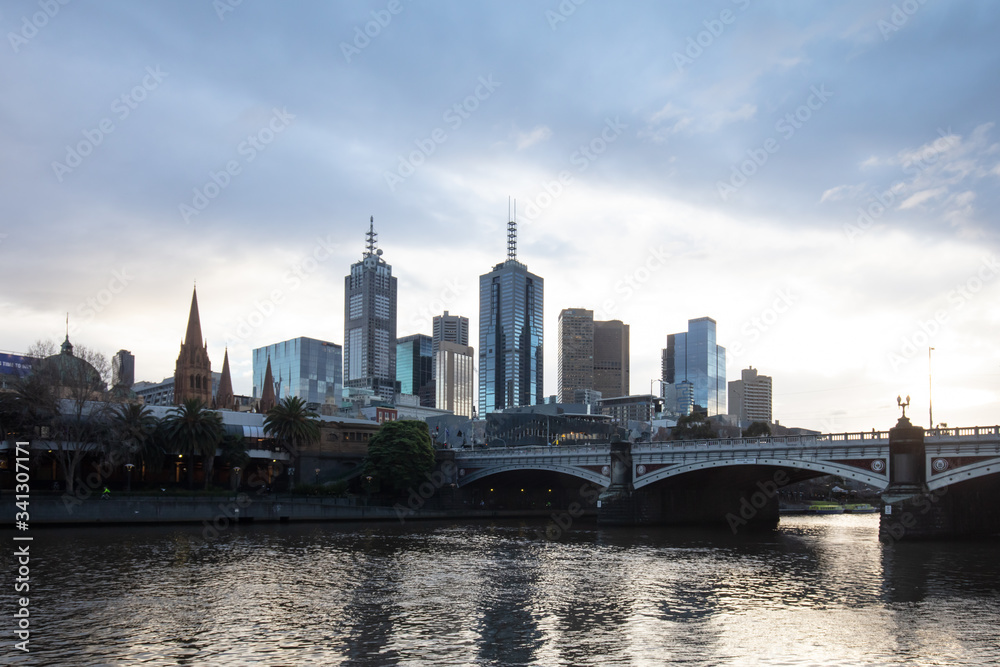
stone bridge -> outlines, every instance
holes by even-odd
[[[944,503],[949,488],[973,489],[972,502],[981,503],[1000,494],[1000,426],[933,429],[927,431],[902,420],[890,431],[729,439],[462,450],[455,453],[455,484],[463,488],[499,474],[534,470],[572,476],[603,489],[597,515],[603,523],[703,522],[724,519],[730,524],[772,523],[777,521],[776,489],[788,483],[823,475],[836,475],[866,483],[883,491],[890,517],[895,504],[921,495],[934,509],[954,505],[963,494],[954,494]],[[1000,519],[993,518],[980,528],[1000,530]],[[911,538],[923,533],[912,525],[906,531]],[[956,523],[938,516],[937,523]]]

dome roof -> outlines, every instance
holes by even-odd
[[[61,387],[88,388],[92,391],[103,391],[106,387],[99,372],[87,361],[73,354],[73,347],[67,335],[66,339],[63,343],[59,354],[52,355],[41,360],[34,365],[34,372],[47,377],[55,384]]]

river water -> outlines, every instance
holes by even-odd
[[[520,665],[742,665],[991,664],[1000,660],[1000,547],[997,542],[883,545],[878,542],[876,514],[783,518],[777,531],[734,536],[725,531],[669,528],[601,528],[581,520],[565,531],[538,521],[262,525],[232,527],[207,543],[195,527],[38,528],[31,546],[31,653],[13,651],[12,586],[5,584],[1,663],[41,665]],[[13,572],[12,548],[5,548],[0,556],[5,572]],[[0,534],[10,546],[11,531]]]

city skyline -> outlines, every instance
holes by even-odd
[[[996,423],[1000,353],[991,331],[1000,318],[995,205],[998,180],[996,59],[1000,8],[990,4],[922,4],[909,13],[859,0],[821,8],[742,2],[674,7],[634,2],[624,11],[594,3],[534,6],[408,5],[379,25],[386,3],[347,7],[307,4],[288,10],[243,3],[220,13],[211,5],[65,5],[27,38],[22,23],[40,11],[37,2],[14,2],[0,12],[0,71],[10,94],[1,100],[0,165],[9,193],[0,204],[0,257],[7,274],[0,300],[0,349],[24,353],[38,338],[60,343],[68,310],[72,341],[111,356],[121,348],[134,354],[136,380],[158,381],[172,375],[195,280],[209,356],[218,367],[227,347],[235,394],[251,394],[251,349],[302,336],[345,345],[342,278],[357,255],[360,226],[374,213],[399,283],[398,337],[431,331],[431,318],[447,310],[470,318],[470,340],[478,341],[478,278],[502,256],[506,197],[518,199],[522,260],[546,280],[544,396],[557,393],[555,334],[559,310],[578,306],[630,324],[631,393],[647,393],[659,375],[665,336],[702,315],[716,319],[731,381],[750,365],[775,378],[774,416],[783,423],[833,432],[887,427],[899,416],[894,397],[909,394],[915,423],[927,425],[929,370],[933,370],[934,419],[954,425]],[[250,46],[265,33],[273,46],[265,53]]]

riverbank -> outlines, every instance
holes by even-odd
[[[353,521],[364,520],[393,521],[468,518],[488,518],[538,516],[548,516],[559,509],[505,509],[465,507],[459,500],[450,505],[434,497],[419,507],[411,507],[404,502],[391,505],[370,503],[362,498],[327,498],[274,494],[258,495],[235,494],[226,496],[119,496],[106,499],[94,498],[81,501],[70,496],[33,496],[28,507],[29,524],[32,528],[41,526],[128,524],[292,522],[305,521]],[[12,520],[20,510],[11,496],[0,501],[0,514]]]

